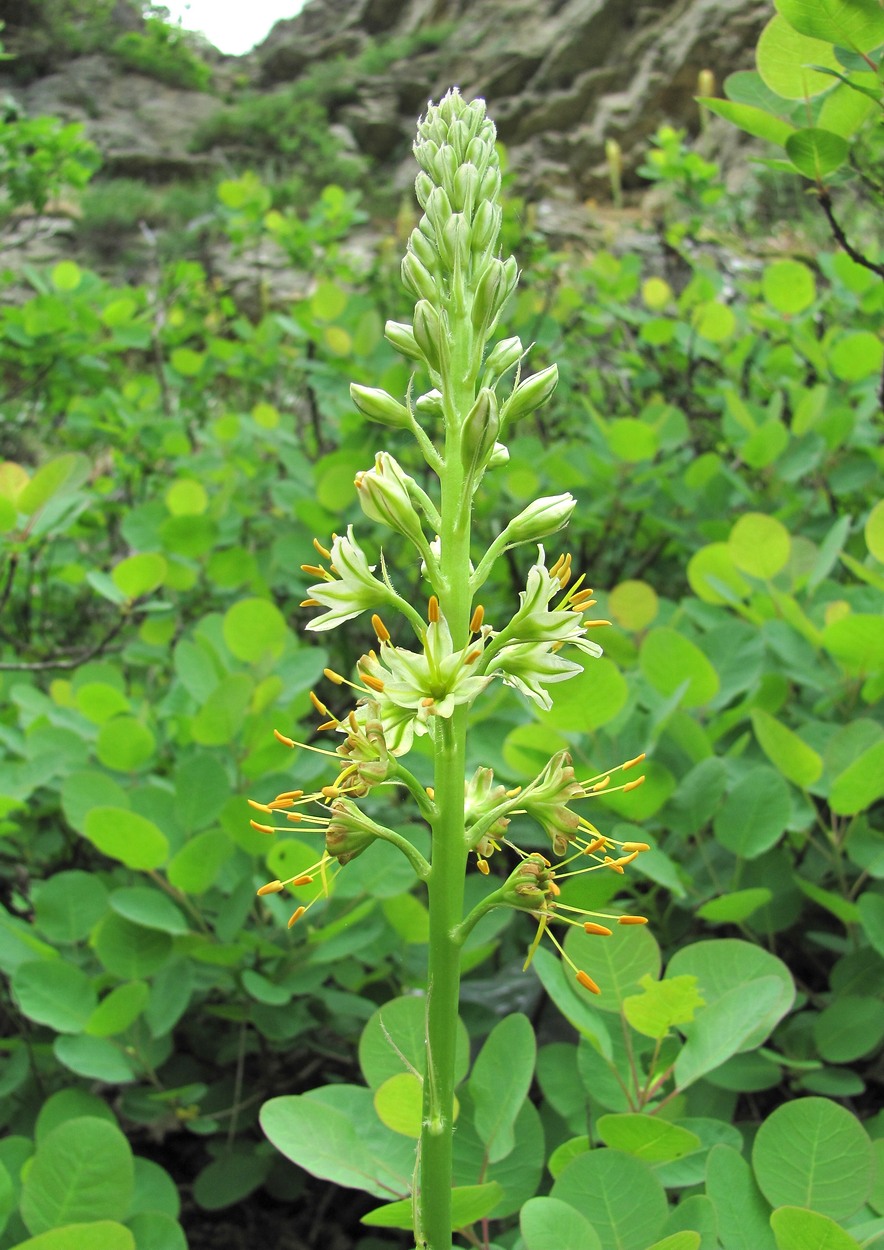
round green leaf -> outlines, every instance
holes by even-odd
[[[200,515],[204,513],[208,506],[208,494],[202,483],[191,478],[181,478],[172,483],[166,493],[165,498],[166,507],[172,515],[178,517]]]
[[[682,1127],[641,1113],[606,1114],[599,1118],[596,1126],[599,1137],[605,1145],[618,1150],[652,1164],[674,1160],[699,1149],[702,1143],[697,1135]]]
[[[151,592],[161,585],[166,574],[167,565],[165,560],[161,555],[154,553],[142,553],[128,557],[115,566],[111,573],[112,580],[128,599],[134,599]]]
[[[782,145],[794,129],[792,125],[770,112],[753,104],[737,102],[729,99],[703,98],[700,102],[712,112],[730,122],[751,135]],[[731,84],[728,78],[728,90]]]
[[[117,716],[105,722],[99,732],[96,749],[99,760],[108,768],[121,772],[130,772],[142,768],[153,756],[156,744],[154,735],[149,728],[133,717]]]
[[[77,709],[93,723],[100,725],[113,717],[131,710],[130,702],[124,693],[106,682],[88,682],[76,689],[75,698]]]
[[[821,181],[846,161],[849,151],[848,141],[839,134],[817,127],[809,127],[795,131],[786,141],[786,152],[798,170],[809,179]]]
[[[550,726],[533,721],[517,725],[507,733],[503,743],[502,751],[504,760],[515,776],[523,777],[538,774],[548,763],[551,753],[568,748],[568,740],[562,736],[554,734]]]
[[[374,1106],[379,1118],[387,1127],[400,1134],[417,1140],[421,1135],[423,1087],[420,1078],[409,1072],[400,1072],[384,1081],[374,1092]]]
[[[39,1145],[45,1136],[61,1124],[69,1120],[85,1116],[103,1119],[116,1126],[116,1119],[110,1107],[98,1096],[78,1087],[60,1090],[49,1096],[40,1109],[34,1132],[35,1143]]]
[[[551,691],[554,703],[552,711],[539,713],[541,723],[565,732],[574,731],[589,732],[610,722],[622,709],[628,697],[628,685],[618,667],[605,657],[587,660],[583,673],[553,687]]]
[[[90,810],[85,820],[85,835],[102,853],[123,863],[130,868],[147,871],[157,868],[165,862],[169,852],[169,844],[164,834],[153,822],[126,809],[101,805]]]
[[[822,757],[810,747],[793,731],[762,709],[753,709],[751,717],[756,739],[767,757],[789,781],[802,788],[806,788],[819,779],[823,770]]]
[[[791,549],[791,537],[785,526],[775,518],[758,513],[746,513],[738,519],[732,528],[728,541],[728,549],[734,564],[743,572],[761,579],[771,578],[783,568],[788,561]]]
[[[773,895],[771,889],[756,887],[727,893],[710,900],[699,907],[697,911],[698,916],[712,923],[740,924],[761,907],[765,906],[771,902]]]
[[[242,732],[242,726],[253,690],[253,683],[245,673],[234,673],[227,676],[210,692],[191,724],[191,731],[194,741],[204,746],[215,746],[226,745]]]
[[[53,1045],[53,1054],[59,1063],[79,1076],[106,1084],[123,1084],[137,1080],[137,1074],[132,1063],[121,1047],[103,1038],[93,1037],[84,1033],[77,1036],[66,1035],[57,1037]]]
[[[851,613],[829,623],[823,631],[822,641],[825,648],[851,672],[865,673],[884,667],[884,631],[880,615],[869,613]]]
[[[359,1063],[366,1081],[371,1088],[375,1089],[390,1077],[408,1070],[401,1056],[419,1073],[423,1072],[426,1059],[426,1003],[422,997],[412,995],[391,1000],[375,1011],[366,1024],[359,1041]],[[465,1077],[469,1064],[469,1039],[463,1024],[459,1022],[457,1033],[457,1054],[455,1064],[455,1078],[457,1083]]]
[[[750,586],[737,569],[728,542],[715,542],[699,549],[688,562],[687,573],[688,582],[695,595],[704,602],[715,604],[733,603],[747,597],[750,592]]]
[[[78,968],[59,959],[27,961],[20,965],[13,976],[12,987],[14,997],[23,1014],[36,1023],[46,1025],[57,1032],[74,1034],[82,1031],[97,1001],[97,996],[89,978]]]
[[[627,463],[635,463],[653,459],[658,449],[658,437],[653,427],[636,418],[619,418],[609,422],[605,428],[605,438],[612,453],[617,459]]]
[[[40,931],[53,942],[72,943],[84,939],[107,911],[107,890],[101,881],[93,874],[78,870],[56,873],[45,881],[35,883],[33,893],[36,923]]]
[[[69,493],[83,483],[88,476],[91,467],[86,457],[75,453],[68,453],[52,459],[41,465],[30,481],[26,484],[18,495],[16,500],[18,511],[28,516],[32,516],[47,504],[54,496]]]
[[[102,1119],[83,1117],[64,1122],[48,1134],[40,1144],[24,1178],[21,1201],[21,1212],[25,1225],[33,1235],[67,1224],[101,1219],[120,1220],[127,1214],[134,1189],[134,1173],[131,1149],[126,1139],[117,1127]]]
[[[864,536],[870,554],[880,563],[884,563],[884,499],[877,502],[870,512],[864,527]]]
[[[84,832],[86,819],[91,809],[97,806],[110,806],[126,809],[129,804],[128,794],[117,782],[105,773],[97,769],[88,769],[72,773],[65,779],[61,794],[63,812],[68,823],[78,832]]]
[[[220,1210],[240,1201],[255,1190],[263,1181],[269,1168],[269,1160],[254,1152],[247,1153],[242,1149],[233,1153],[219,1156],[207,1165],[196,1178],[193,1191],[196,1202],[205,1210]]]
[[[536,1197],[528,1200],[523,1206],[520,1213],[520,1227],[526,1250],[603,1250],[598,1235],[586,1218],[569,1203],[553,1197]]]
[[[223,620],[223,633],[225,644],[236,658],[246,662],[256,663],[267,657],[276,658],[281,654],[285,644],[287,629],[284,617],[276,606],[267,599],[251,598],[237,602],[227,611]]]
[[[766,766],[758,766],[747,773],[728,795],[723,806],[715,818],[714,829],[717,841],[733,854],[746,859],[756,858],[775,845],[783,835],[791,813],[791,799],[788,785],[780,775]]]
[[[693,327],[698,335],[710,342],[717,343],[724,342],[733,335],[736,329],[736,318],[734,313],[728,305],[713,301],[698,305],[693,315]]]
[[[753,979],[749,984],[736,984],[715,1000],[699,1011],[691,1023],[682,1027],[688,1039],[678,1056],[675,1066],[675,1081],[678,1089],[684,1089],[703,1076],[713,1072],[749,1043],[759,1032],[766,1037],[783,1013],[783,987],[777,975]]]
[[[753,1148],[752,1163],[760,1189],[774,1207],[794,1205],[814,1210],[835,1220],[844,1220],[860,1208],[871,1190],[874,1172],[871,1142],[859,1121],[848,1110],[825,1098],[809,1097],[791,1101],[777,1108],[759,1128]]]
[[[730,1250],[775,1250],[769,1223],[769,1210],[758,1188],[749,1165],[738,1150],[725,1144],[718,1144],[713,1147],[708,1156],[706,1166],[706,1193],[712,1202],[717,1216],[720,1243]]]
[[[156,1211],[148,1211],[133,1215],[128,1221],[128,1225],[136,1239],[137,1250],[188,1250],[188,1244],[183,1230],[176,1220],[167,1214]]]
[[[608,607],[611,615],[620,626],[632,631],[644,630],[656,617],[659,610],[659,601],[656,591],[648,583],[638,580],[628,580],[618,584],[610,593],[608,599]]]
[[[595,936],[586,934],[582,929],[570,928],[564,945],[566,952],[577,968],[586,972],[599,986],[601,994],[591,996],[591,1006],[602,1011],[619,1012],[624,998],[641,993],[643,977],[648,976],[654,981],[659,977],[661,962],[659,946],[648,926],[614,925],[612,935],[601,940]]]
[[[687,684],[679,702],[685,707],[697,707],[709,702],[719,690],[719,677],[714,667],[697,645],[676,630],[669,627],[658,627],[649,632],[642,643],[639,659],[641,671],[654,689],[666,696],[673,695],[683,684]]]
[[[194,377],[199,374],[202,369],[205,359],[205,354],[185,347],[173,349],[170,356],[170,362],[173,369],[183,377]]]
[[[858,52],[870,52],[884,41],[884,14],[875,0],[776,0],[777,9],[790,25],[803,35]]]
[[[603,1250],[645,1250],[662,1232],[668,1212],[668,1205],[663,1187],[647,1165],[640,1160],[616,1150],[598,1149],[579,1155],[565,1168],[552,1187],[551,1196],[571,1205],[589,1221],[599,1237]]]
[[[860,1244],[833,1220],[817,1212],[793,1206],[782,1206],[771,1214],[770,1223],[775,1238],[777,1250],[859,1250]]]
[[[189,926],[181,911],[168,896],[156,889],[135,886],[116,890],[111,893],[108,900],[110,906],[113,911],[131,921],[146,928],[159,930],[175,935],[181,935],[189,932]]]
[[[313,315],[320,321],[333,321],[343,312],[347,305],[348,299],[346,290],[338,283],[327,281],[319,284],[310,299],[310,308]]]
[[[884,361],[884,342],[873,332],[866,330],[860,330],[840,336],[828,353],[828,362],[834,376],[843,381],[851,382],[879,375]]]
[[[850,1063],[876,1050],[884,1037],[884,1003],[877,999],[845,995],[839,997],[815,1017],[813,1029],[815,1041],[822,1057],[830,1063]]]
[[[115,914],[110,914],[100,925],[94,939],[94,946],[99,959],[106,970],[123,979],[139,980],[148,977],[162,967],[172,952],[172,938],[164,932],[139,926]]]
[[[741,1047],[741,1051],[757,1047],[767,1036],[776,1022],[790,1009],[795,997],[795,987],[789,969],[782,961],[762,948],[740,939],[709,939],[680,948],[670,960],[667,969],[667,978],[683,975],[691,975],[697,978],[698,988],[708,1007],[730,991],[735,986],[745,984],[771,976],[778,977],[781,987],[781,996],[773,1023],[760,1025]]]
[[[53,1229],[18,1244],[14,1250],[137,1250],[131,1230],[119,1222],[103,1221],[73,1224]]]
[[[761,34],[756,50],[757,66],[763,82],[776,94],[788,100],[800,100],[812,97],[830,89],[834,81],[831,76],[809,67],[821,66],[841,71],[834,47],[828,42],[801,34],[780,15],[772,18]]]
[[[884,795],[884,741],[879,741],[862,753],[843,771],[833,781],[829,795],[829,802],[832,809],[837,815],[855,815],[869,807]]]
[[[536,1043],[533,1027],[527,1017],[519,1013],[512,1013],[498,1022],[492,1030],[475,1060],[469,1081],[469,1089],[473,1104],[473,1126],[487,1148],[489,1162],[494,1163],[508,1156],[514,1147],[514,1124],[529,1091],[533,1079],[536,1057]],[[506,1071],[501,1071],[500,1055],[507,1055]]]
[[[227,837],[217,831],[206,831],[189,840],[172,858],[167,869],[167,875],[171,885],[187,894],[198,895],[204,892],[213,884],[220,868],[233,852],[233,846]]]
[[[776,311],[786,315],[792,315],[802,311],[812,303],[816,295],[815,277],[812,270],[800,261],[785,259],[766,264],[762,277],[762,289],[765,301]]]
[[[134,1161],[135,1169],[135,1191],[129,1213],[133,1215],[145,1212],[161,1212],[176,1221],[182,1207],[178,1189],[168,1172],[152,1160],[137,1156]]]
[[[101,1037],[113,1036],[123,1032],[130,1027],[142,1012],[147,1003],[150,991],[147,983],[135,981],[117,986],[106,995],[91,1014],[86,1026],[86,1031],[90,1036]]]
[[[52,284],[58,292],[69,292],[75,290],[80,284],[82,277],[82,272],[77,264],[70,260],[64,260],[54,266],[51,276]]]

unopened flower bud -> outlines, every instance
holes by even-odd
[[[503,535],[509,547],[528,542],[534,542],[563,528],[568,522],[576,505],[576,499],[569,493],[559,495],[542,497],[534,501],[506,525]]]
[[[350,390],[351,398],[358,411],[368,419],[391,428],[408,428],[410,424],[409,410],[382,389],[366,387],[351,383]]]
[[[420,261],[427,270],[432,272],[438,263],[438,256],[431,240],[419,229],[415,229],[409,239],[408,248]]]
[[[464,213],[454,213],[445,225],[440,242],[440,254],[452,268],[460,267],[465,268],[469,261],[470,253],[470,228]]]
[[[424,357],[416,342],[412,327],[406,324],[387,320],[385,327],[385,336],[395,349],[408,358],[423,362]]]
[[[356,476],[356,484],[361,507],[367,516],[401,533],[419,547],[424,547],[425,541],[419,517],[411,498],[409,484],[415,485],[395,459],[386,452],[379,452],[376,457],[374,468]]]
[[[459,118],[449,127],[449,143],[454,150],[458,163],[462,162],[472,136],[466,123]]]
[[[415,410],[422,418],[441,419],[444,415],[443,398],[440,390],[434,389],[418,397],[414,405]]]
[[[508,449],[502,442],[496,442],[493,450],[488,462],[487,468],[495,468],[500,466],[509,462],[510,457]]]
[[[516,387],[504,406],[501,415],[503,425],[529,414],[534,411],[547,401],[555,389],[558,379],[557,365],[552,365],[523,381]]]
[[[429,197],[426,207],[426,213],[437,235],[441,234],[444,227],[452,212],[450,201],[442,186],[437,185]]]
[[[467,161],[457,169],[453,183],[453,203],[454,207],[468,216],[472,216],[472,210],[479,187],[480,179],[477,168],[471,163]]]
[[[501,291],[505,278],[503,261],[491,259],[479,279],[476,289],[472,311],[472,321],[475,328],[481,331],[491,324],[498,311]]]
[[[463,424],[461,450],[462,462],[469,475],[480,474],[493,450],[500,424],[496,394],[490,388],[482,388]]]
[[[480,185],[479,194],[480,198],[492,201],[496,201],[499,195],[501,186],[501,179],[499,170],[494,167],[488,169],[483,177]]]
[[[524,346],[517,336],[499,341],[486,358],[484,380],[484,385],[493,385],[509,369],[516,365],[524,353]]]
[[[471,234],[471,248],[474,254],[479,254],[493,245],[496,240],[500,230],[501,218],[501,211],[499,207],[486,200],[482,200],[478,205],[473,220]]]
[[[433,189],[433,181],[425,171],[421,170],[418,174],[415,180],[415,191],[416,197],[421,208],[425,208],[428,199]]]
[[[410,249],[405,255],[401,263],[400,271],[403,284],[417,299],[432,300],[437,297],[437,291],[431,273]]]
[[[415,305],[414,322],[414,339],[430,369],[439,372],[441,365],[441,355],[442,337],[441,324],[438,312],[428,300],[422,299]]]
[[[470,142],[465,155],[466,159],[476,168],[481,180],[485,173],[494,150],[482,138],[475,136]]]
[[[365,851],[378,838],[377,827],[351,800],[339,799],[332,804],[331,817],[326,832],[326,849],[329,855],[337,859],[340,864],[344,865]]]

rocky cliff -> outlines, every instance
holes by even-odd
[[[751,65],[751,49],[771,9],[770,0],[311,0],[297,17],[277,23],[264,43],[246,58],[220,60],[215,82],[229,86],[235,74],[262,90],[275,91],[336,56],[355,68],[343,100],[332,105],[333,125],[346,144],[381,162],[403,163],[404,185],[415,119],[427,101],[456,82],[466,94],[485,96],[522,190],[531,198],[553,195],[583,199],[605,182],[604,143],[610,137],[620,141],[628,172],[646,139],[663,120],[694,128],[698,114],[693,99],[699,70],[711,69],[719,82],[731,71]],[[211,95],[177,89],[121,69],[99,54],[74,59],[23,87],[0,74],[0,88],[11,90],[29,113],[52,112],[83,123],[105,156],[105,171],[164,179],[183,176],[200,165],[189,149],[194,131],[219,104]],[[368,48],[382,53],[381,68],[359,69]],[[430,47],[421,42],[421,33],[431,32]]]

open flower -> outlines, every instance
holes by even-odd
[[[329,561],[329,571],[320,565],[302,565],[304,571],[323,579],[308,588],[309,598],[300,606],[322,606],[328,610],[308,622],[306,629],[318,632],[328,630],[368,610],[382,606],[392,601],[395,596],[384,583],[373,575],[375,565],[369,565],[365,554],[353,535],[353,527],[349,525],[345,536],[333,536],[331,551],[327,551],[314,539],[314,544],[319,554]]]

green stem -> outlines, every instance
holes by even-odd
[[[437,719],[434,744],[434,800],[437,811],[433,824],[432,861],[428,882],[429,936],[426,1038],[427,1052],[419,1159],[420,1190],[417,1204],[416,1243],[422,1250],[451,1250],[451,1201],[453,1112],[460,977],[460,945],[458,929],[462,918],[467,854],[465,839],[464,796],[468,707],[458,706],[451,717]],[[452,336],[445,389],[446,425],[444,468],[441,477],[441,544],[438,591],[455,647],[467,645],[472,598],[469,590],[471,509],[461,459],[461,425],[475,398],[475,379],[469,366],[472,349],[472,330],[462,291],[455,291],[452,300]]]

